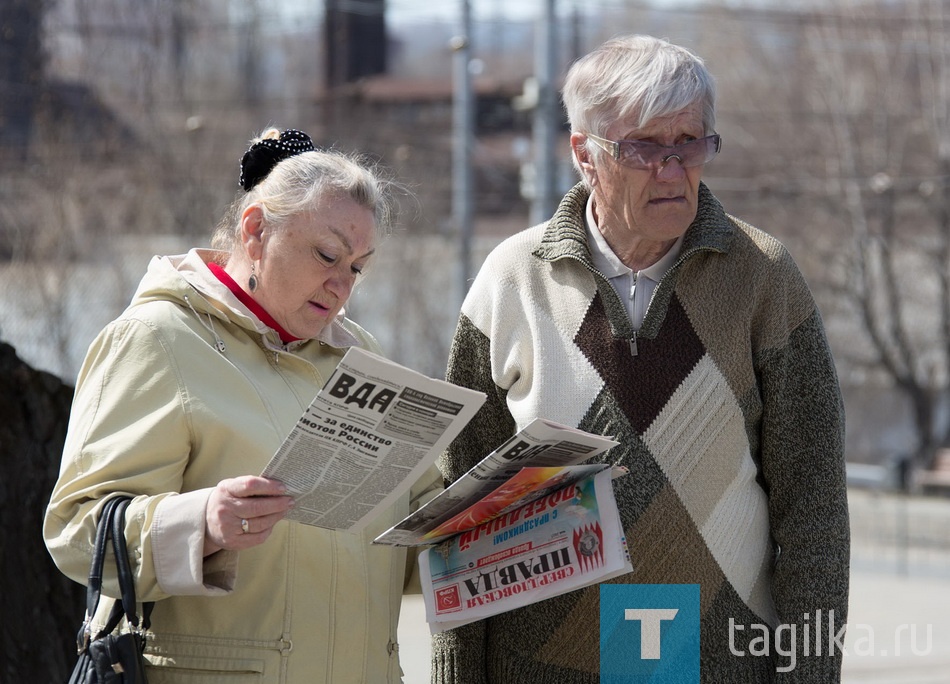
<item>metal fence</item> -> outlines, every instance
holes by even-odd
[[[909,495],[897,492],[851,487],[849,493],[852,541],[852,569],[891,573],[909,577],[930,577],[950,579],[950,497]]]

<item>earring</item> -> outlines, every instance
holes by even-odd
[[[255,274],[255,265],[252,261],[251,270],[251,274],[248,280],[248,285],[250,292],[254,292],[258,286],[258,280]]]

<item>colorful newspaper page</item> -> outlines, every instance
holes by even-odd
[[[403,546],[416,546],[437,543],[478,524],[488,516],[501,514],[506,505],[520,505],[537,496],[557,470],[545,470],[577,465],[595,458],[617,444],[615,440],[543,419],[535,419],[482,460],[436,497],[375,539],[375,543]],[[525,467],[537,469],[520,476]]]
[[[425,539],[443,539],[476,527],[527,503],[548,494],[588,475],[603,469],[602,464],[588,466],[532,467],[523,468],[500,487],[459,514],[424,535]]]

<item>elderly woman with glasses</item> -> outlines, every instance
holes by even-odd
[[[566,194],[550,220],[507,239],[489,255],[464,302],[451,351],[447,379],[486,392],[489,401],[439,462],[446,481],[451,483],[516,430],[539,416],[619,440],[601,460],[628,467],[630,475],[615,481],[615,493],[634,571],[611,582],[637,585],[699,585],[697,606],[679,606],[697,622],[660,622],[660,660],[639,649],[647,627],[620,615],[627,651],[601,650],[599,624],[604,603],[598,584],[434,636],[433,681],[458,684],[569,684],[624,680],[668,668],[692,668],[701,682],[838,681],[848,600],[849,532],[843,452],[844,416],[836,372],[819,313],[804,278],[784,247],[774,238],[728,214],[700,178],[722,146],[715,129],[714,84],[702,61],[688,50],[649,36],[629,36],[609,41],[575,63],[567,74],[563,97],[571,127],[571,149],[581,181]],[[677,608],[639,603],[636,585],[628,588],[629,608]],[[693,638],[696,652],[675,647]]]

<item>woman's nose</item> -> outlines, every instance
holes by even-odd
[[[357,275],[348,266],[340,266],[333,270],[332,276],[328,279],[327,286],[330,291],[342,301],[347,300],[355,285]]]

